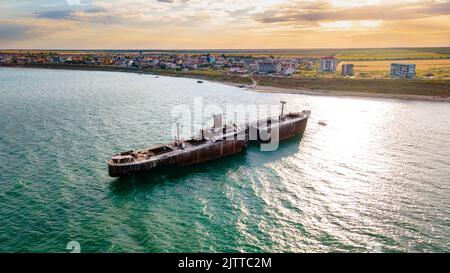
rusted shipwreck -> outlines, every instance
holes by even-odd
[[[120,177],[129,176],[141,172],[150,171],[158,168],[167,167],[178,167],[196,164],[220,158],[241,152],[245,149],[250,141],[259,142],[270,142],[275,134],[279,141],[304,133],[311,111],[305,111],[294,113],[283,114],[284,105],[283,101],[283,106],[280,116],[240,126],[234,124],[230,125],[222,125],[222,116],[218,115],[214,116],[214,126],[209,129],[205,129],[201,130],[199,137],[183,141],[179,137],[172,143],[154,146],[143,150],[129,151],[112,156],[107,162],[110,177]]]

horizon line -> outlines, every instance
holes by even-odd
[[[341,50],[345,49],[349,50],[368,49],[406,49],[429,48],[450,48],[450,44],[446,46],[404,46],[382,47],[328,47],[306,48],[213,48],[191,49],[186,48],[182,49],[166,49],[150,48],[146,49],[142,48],[132,49],[134,48],[114,49],[109,49],[105,48],[101,49],[91,49],[87,48],[83,49],[74,49],[52,48],[0,48],[0,51],[40,51],[104,51],[160,51],[164,52],[179,51],[280,51],[284,50],[288,51],[303,50]]]

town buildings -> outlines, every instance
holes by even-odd
[[[188,54],[159,52],[99,52],[86,52],[42,51],[9,51],[0,52],[0,65],[4,66],[15,65],[41,65],[48,64],[67,65],[108,66],[126,69],[185,70],[212,70],[225,73],[238,74],[247,74],[258,73],[263,75],[286,76],[317,76],[314,72],[305,72],[311,70],[317,70],[321,72],[330,73],[332,77],[336,71],[339,60],[333,57],[325,57],[320,59],[312,58],[301,58],[269,57],[245,55],[236,55],[197,53]],[[414,78],[416,74],[416,65],[409,63],[392,63],[390,74],[391,78]],[[354,65],[347,63],[342,65],[340,73],[345,76],[354,75]]]
[[[197,63],[189,62],[183,62],[181,66],[183,66],[181,67],[187,69],[196,70],[198,68],[198,64]]]

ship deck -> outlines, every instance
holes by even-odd
[[[277,124],[278,125],[282,125],[292,123],[293,121],[300,120],[308,118],[311,112],[309,111],[304,111],[300,112],[294,112],[285,114],[281,117],[275,118],[270,118],[262,120],[256,121],[250,124],[250,126],[255,126],[253,127],[260,129],[258,130],[263,130],[267,129],[273,125]]]
[[[205,139],[204,137],[199,139],[193,138],[188,140],[166,144],[162,144],[139,150],[134,150],[115,155],[107,162],[109,165],[116,166],[121,166],[137,164],[159,160],[164,157],[174,156],[178,154],[187,153],[212,145],[218,141],[231,140],[245,140],[245,128],[233,126],[228,126],[225,132],[221,131],[215,134],[212,134]],[[244,136],[240,138],[237,136]],[[208,131],[202,130],[206,132]]]

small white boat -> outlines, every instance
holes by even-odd
[[[322,120],[321,120],[317,123],[322,126],[327,126],[327,125],[326,121]]]

